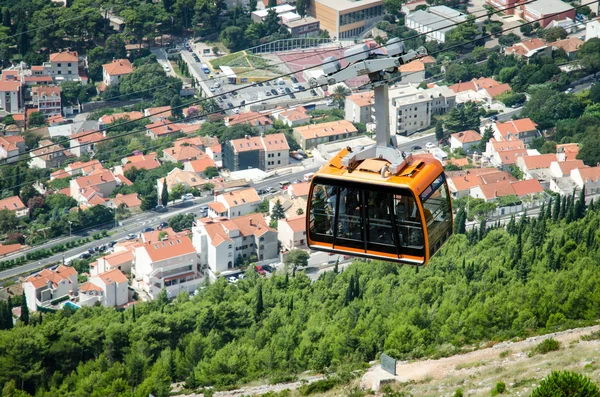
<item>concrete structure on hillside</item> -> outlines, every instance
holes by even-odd
[[[301,16],[295,13],[286,13],[280,16],[281,24],[293,37],[304,38],[318,36],[320,31],[320,21],[317,19],[310,16],[301,17]]]
[[[307,13],[321,22],[321,29],[328,31],[331,37],[335,39],[345,39],[359,36],[372,26],[377,22],[383,19],[384,13],[383,0],[364,0],[360,1],[344,0],[313,0],[308,3]]]
[[[409,85],[395,88],[389,90],[390,122],[390,134],[409,136],[415,132],[430,127],[432,115],[439,115],[445,113],[455,106],[455,101],[456,93],[447,87],[436,87],[424,90],[418,89]]]
[[[277,231],[268,226],[262,214],[255,213],[233,219],[221,218],[212,219],[210,218],[198,219],[192,229],[192,241],[200,259],[200,264],[208,268],[215,278],[219,273],[239,267],[244,260],[255,254],[259,262],[274,259],[278,257]]]
[[[273,134],[255,137],[246,136],[246,137],[229,141],[224,145],[223,152],[223,166],[231,171],[237,171],[250,168],[257,168],[264,171],[269,171],[276,168],[287,166],[289,163],[289,146],[286,138],[283,133]]]

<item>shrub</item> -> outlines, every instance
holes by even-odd
[[[337,384],[337,380],[333,378],[328,378],[330,379],[325,379],[319,380],[309,384],[302,386],[298,389],[301,395],[306,396],[312,394],[320,393],[324,393],[332,389]]]
[[[498,395],[499,394],[503,394],[506,390],[506,386],[504,382],[498,382],[492,390],[491,395],[494,396]]]
[[[506,350],[502,351],[499,355],[500,358],[505,358],[509,356],[512,352],[511,350]]]
[[[531,397],[553,397],[558,396],[581,397],[593,397],[600,395],[600,391],[596,385],[587,377],[577,373],[568,371],[558,372],[559,371],[554,371],[541,381],[539,387],[536,388],[531,395]]]
[[[545,354],[552,351],[556,351],[560,349],[560,342],[552,338],[550,338],[543,341],[539,344],[531,351],[531,355],[540,354]]]
[[[591,333],[590,334],[581,336],[581,340],[585,341],[589,341],[596,340],[600,339],[600,331],[596,331]]]
[[[464,394],[463,393],[462,388],[461,390],[460,388],[456,390],[452,397],[463,397]]]

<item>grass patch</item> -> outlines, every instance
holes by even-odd
[[[246,67],[250,68],[252,66],[248,60],[245,51],[240,51],[227,55],[208,61],[208,62],[213,70],[217,70],[220,66],[241,67]]]
[[[548,353],[552,351],[557,351],[561,348],[561,343],[553,338],[548,338],[550,339],[546,339],[533,348],[528,354],[528,357],[531,357],[537,354],[544,354]]]
[[[583,335],[581,336],[581,340],[586,341],[599,340],[600,338],[600,331],[596,331],[587,335]]]
[[[505,350],[500,353],[499,356],[501,358],[506,358],[510,355],[512,354],[512,350],[508,349],[510,350]]]
[[[534,378],[523,378],[525,379],[515,380],[513,383],[512,387],[515,388],[526,386],[530,386],[535,383],[537,383],[537,380]]]
[[[454,368],[457,370],[468,369],[472,368],[476,368],[487,365],[487,362],[483,361],[477,361],[479,362],[467,363],[463,363],[459,364]]]

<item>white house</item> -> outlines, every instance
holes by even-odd
[[[254,188],[248,188],[246,189],[237,190],[218,195],[215,199],[215,201],[223,204],[227,212],[227,218],[233,218],[245,215],[254,212],[260,203],[261,200]]]
[[[259,262],[277,258],[278,253],[277,242],[277,231],[268,226],[262,214],[254,213],[233,219],[221,218],[214,219],[206,218],[198,220],[192,229],[192,239],[200,260],[200,264],[207,266],[214,276],[220,273],[240,266],[236,262],[240,258],[244,260],[255,254]]]
[[[59,82],[64,81],[80,81],[85,84],[87,81],[87,77],[83,78],[79,77],[79,57],[77,51],[70,51],[60,51],[57,53],[50,54],[49,61],[49,67],[50,73],[55,81]]]
[[[592,194],[596,194],[600,192],[600,169],[599,165],[594,167],[589,167],[573,169],[570,174],[571,178],[576,184],[578,189],[582,189],[585,185],[586,194],[590,195]]]
[[[202,280],[197,268],[197,257],[196,250],[187,236],[177,235],[158,242],[149,242],[135,248],[134,254],[135,260],[133,271],[133,286],[141,292],[146,293],[151,299],[155,299],[164,287],[169,297],[174,297],[181,291],[191,292],[195,291]]]
[[[93,154],[95,150],[98,143],[104,139],[104,135],[99,132],[84,131],[71,135],[70,144],[71,152],[78,157],[88,154]]]
[[[79,289],[80,295],[79,303],[83,306],[90,306],[100,301],[104,307],[115,307],[122,306],[128,303],[128,279],[120,270],[116,269],[91,277],[87,283],[81,285]]]
[[[468,131],[459,132],[451,135],[450,144],[452,152],[457,150],[461,149],[466,152],[472,147],[478,145],[482,138],[480,134],[475,131],[471,130],[466,130]]]
[[[21,78],[17,71],[3,71],[0,78],[0,108],[9,113],[17,113],[21,111],[23,106],[22,83]]]
[[[60,298],[68,299],[76,294],[78,290],[78,284],[77,273],[75,269],[71,267],[60,265],[56,270],[44,269],[40,273],[29,276],[23,284],[23,288],[28,308],[30,312],[38,311],[38,307],[48,307],[52,305],[52,302]]]
[[[283,249],[290,250],[298,248],[306,248],[306,215],[299,215],[291,218],[278,220],[278,229],[279,241],[281,242]]]
[[[114,85],[118,85],[122,77],[132,73],[133,71],[133,67],[129,60],[125,59],[117,59],[119,60],[114,60],[110,63],[102,65],[103,69],[103,83],[107,86]]]
[[[100,258],[94,263],[90,264],[90,276],[96,276],[100,274],[114,270],[119,270],[127,274],[131,273],[131,269],[133,264],[134,258],[133,251],[125,251],[115,252]]]
[[[359,122],[364,124],[372,122],[373,107],[374,101],[374,94],[371,90],[367,92],[360,92],[346,97],[345,102],[345,120],[352,122]]]

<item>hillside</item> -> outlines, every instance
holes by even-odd
[[[341,274],[326,273],[315,284],[302,274],[293,277],[281,275],[265,280],[253,275],[235,285],[229,285],[223,280],[208,287],[194,298],[182,294],[170,304],[164,296],[156,301],[139,305],[123,313],[97,307],[43,316],[43,322],[34,315],[31,324],[0,332],[0,387],[12,378],[29,393],[48,396],[95,392],[100,394],[167,396],[171,382],[185,381],[194,386],[230,387],[261,379],[280,380],[293,373],[328,369],[341,373],[364,367],[382,351],[402,360],[426,357],[439,358],[457,353],[462,346],[488,340],[504,340],[589,324],[600,316],[600,276],[597,271],[600,210],[595,207],[587,210],[576,199],[558,207],[554,221],[554,206],[540,218],[509,223],[506,230],[498,229],[455,236],[427,268],[418,270],[387,263],[357,261]]]

